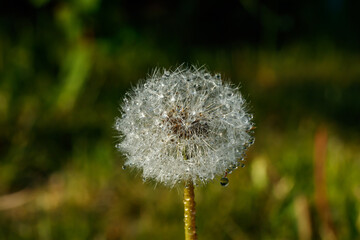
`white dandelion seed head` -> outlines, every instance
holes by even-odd
[[[185,68],[179,67],[175,71],[157,70],[142,84],[138,85],[125,99],[121,107],[122,116],[116,119],[115,128],[120,134],[120,143],[116,144],[117,149],[125,154],[126,158],[125,165],[134,167],[142,171],[144,180],[153,179],[171,187],[180,182],[187,181],[193,181],[194,183],[207,182],[216,176],[231,171],[241,164],[246,149],[253,143],[254,139],[250,133],[253,126],[252,115],[246,112],[246,105],[244,99],[236,87],[222,81],[219,74],[213,75],[203,68]]]

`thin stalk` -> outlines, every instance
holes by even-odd
[[[195,205],[194,190],[194,186],[192,181],[188,181],[185,185],[184,192],[184,201],[183,199],[184,205],[184,213],[185,233],[185,240],[197,240],[196,227],[196,220],[195,222],[196,214]]]

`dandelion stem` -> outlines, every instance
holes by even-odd
[[[186,182],[184,190],[184,201],[183,199],[184,205],[184,213],[185,233],[185,240],[197,240],[196,227],[195,217],[196,217],[195,203],[194,192],[194,186],[192,181],[191,180]]]

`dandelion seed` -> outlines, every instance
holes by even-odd
[[[195,217],[194,187],[201,183],[205,183],[226,172],[220,180],[221,186],[227,186],[229,182],[228,175],[239,166],[244,167],[244,163],[239,163],[244,157],[246,149],[254,142],[254,138],[249,134],[253,131],[252,115],[246,112],[245,102],[238,89],[229,84],[222,81],[220,73],[213,75],[203,68],[179,68],[174,71],[165,70],[161,73],[158,69],[148,78],[144,84],[137,86],[124,102],[121,107],[122,117],[116,119],[115,128],[120,134],[121,142],[116,145],[117,149],[125,154],[127,158],[124,165],[134,167],[142,171],[143,182],[152,179],[171,187],[180,182],[185,183],[184,194],[184,208],[185,240],[197,240]]]
[[[194,184],[211,180],[233,166],[238,164],[238,160],[243,157],[246,150],[253,142],[249,129],[253,129],[252,115],[246,112],[246,103],[237,88],[221,80],[221,74],[213,75],[203,68],[178,68],[174,71],[165,70],[161,72],[157,70],[141,85],[137,86],[124,102],[121,108],[122,116],[116,120],[115,129],[120,133],[122,141],[115,147],[127,155],[125,166],[133,166],[142,171],[144,180],[153,179],[171,187],[177,183],[190,181]]]

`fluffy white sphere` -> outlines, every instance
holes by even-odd
[[[132,166],[141,170],[144,179],[153,179],[171,187],[182,181],[205,182],[212,180],[216,176],[232,170],[240,165],[246,148],[252,144],[254,140],[250,133],[253,126],[251,114],[247,113],[245,101],[236,87],[222,81],[219,74],[212,75],[205,68],[179,68],[174,71],[162,71],[156,70],[144,83],[137,86],[125,99],[121,107],[122,116],[116,119],[115,128],[120,134],[120,142],[116,146],[126,157],[125,166]]]

